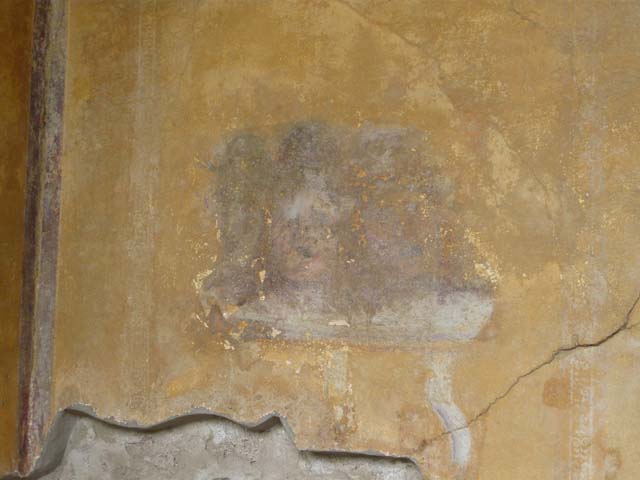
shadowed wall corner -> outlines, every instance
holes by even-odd
[[[32,34],[33,2],[26,0],[5,0],[0,3],[0,91],[0,335],[0,472],[16,469],[17,455],[17,433],[19,349],[18,345],[21,291],[23,239],[23,221],[28,134],[29,90]]]

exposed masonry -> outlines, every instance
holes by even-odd
[[[30,478],[42,478],[48,480],[124,480],[144,478],[164,479],[235,480],[259,479],[362,480],[420,480],[422,476],[417,466],[408,459],[363,453],[299,451],[296,447],[285,423],[272,415],[256,426],[244,426],[224,418],[211,415],[195,414],[179,417],[163,424],[148,428],[117,425],[74,411],[60,415],[48,443],[49,452],[44,453],[48,458]]]

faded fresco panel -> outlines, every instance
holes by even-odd
[[[208,167],[217,180],[206,203],[216,221],[221,252],[210,273],[199,280],[200,294],[211,330],[239,338],[264,337],[294,339],[324,338],[396,345],[442,340],[469,340],[476,336],[492,314],[492,284],[475,273],[474,263],[477,253],[472,243],[463,237],[465,227],[456,213],[456,184],[430,150],[426,134],[404,128],[367,125],[357,129],[338,128],[312,122],[301,122],[282,130],[275,139],[244,133],[236,134],[215,149]]]

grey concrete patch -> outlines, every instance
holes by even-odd
[[[374,456],[343,454],[323,454],[298,451],[281,424],[277,422],[265,431],[256,431],[217,417],[202,418],[187,423],[156,431],[135,430],[114,426],[89,417],[81,417],[76,421],[68,441],[66,452],[57,468],[41,478],[49,480],[138,480],[144,479],[225,480],[315,479],[332,480],[418,480],[422,477],[417,467],[408,460]]]

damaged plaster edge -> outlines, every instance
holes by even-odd
[[[44,434],[44,428],[49,418],[51,391],[51,377],[56,290],[61,178],[60,161],[62,154],[63,120],[66,62],[67,26],[66,0],[36,0],[33,16],[32,62],[30,88],[29,122],[24,223],[24,244],[22,272],[22,293],[20,319],[19,411],[18,415],[17,464],[14,468],[21,472],[32,470],[33,463],[32,453],[40,449]]]
[[[620,325],[609,333],[598,340],[591,342],[577,342],[572,345],[560,347],[554,350],[545,361],[539,363],[532,368],[521,374],[499,395],[490,402],[467,422],[454,428],[448,429],[433,437],[425,442],[429,445],[447,436],[452,436],[459,432],[467,430],[475,423],[487,415],[492,409],[497,404],[511,393],[521,381],[537,372],[547,366],[555,362],[558,358],[562,358],[576,351],[581,350],[599,347],[623,332],[628,331],[640,325],[640,321],[632,324],[630,320],[636,308],[640,302],[640,291],[632,303]]]
[[[374,450],[327,449],[311,448],[299,448],[296,442],[295,434],[286,417],[276,412],[267,413],[254,421],[240,421],[226,414],[222,414],[203,407],[197,407],[180,414],[172,415],[158,422],[146,424],[133,420],[124,420],[111,416],[100,416],[91,405],[81,404],[74,404],[58,411],[54,418],[39,456],[34,459],[34,466],[29,472],[12,472],[0,477],[0,480],[38,479],[54,471],[62,462],[75,423],[82,418],[88,418],[120,429],[137,432],[152,433],[166,430],[201,420],[212,419],[221,419],[253,432],[264,432],[277,425],[281,426],[294,447],[298,452],[326,456],[361,457],[405,461],[414,465],[422,478],[424,478],[421,467],[413,457],[397,455],[391,453]]]
[[[276,412],[266,414],[253,421],[239,421],[228,415],[212,411],[202,407],[197,407],[183,413],[170,416],[159,422],[146,424],[131,420],[124,420],[111,416],[100,416],[91,405],[81,404],[74,404],[58,411],[55,416],[39,456],[34,459],[33,468],[28,472],[12,472],[0,478],[2,480],[37,479],[54,470],[62,461],[72,429],[79,418],[90,418],[115,427],[133,431],[146,432],[156,432],[203,419],[222,419],[252,431],[266,431],[277,424],[281,425],[297,451],[323,455],[382,458],[407,461],[413,464],[424,478],[421,468],[413,457],[394,455],[390,453],[372,450],[363,450],[299,448],[296,443],[295,434],[286,417]],[[599,347],[621,333],[635,328],[640,322],[631,323],[630,319],[640,301],[639,292],[619,327],[597,341],[586,343],[578,343],[556,349],[547,359],[517,377],[503,393],[499,395],[464,425],[449,429],[425,442],[429,445],[447,436],[452,436],[457,432],[466,430],[489,413],[494,406],[509,395],[521,381],[566,355],[579,350]]]

